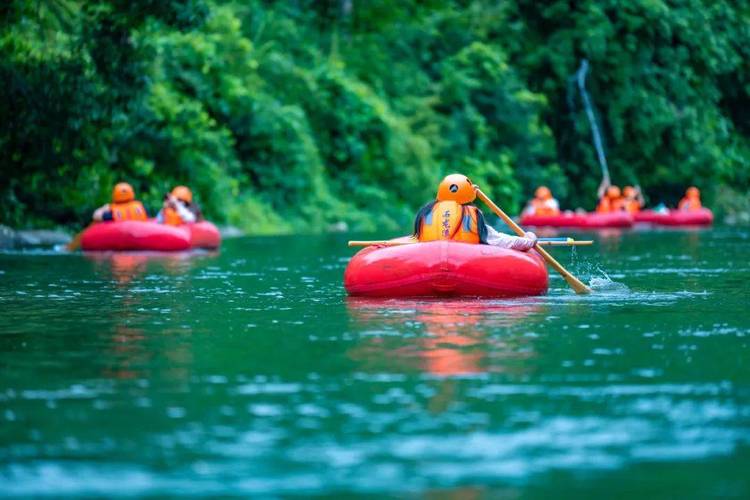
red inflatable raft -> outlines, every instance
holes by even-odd
[[[626,212],[598,213],[595,212],[582,214],[570,212],[566,212],[555,216],[548,216],[526,215],[522,216],[520,222],[521,226],[534,226],[584,228],[592,229],[607,228],[624,228],[631,227],[634,221],[631,215]]]
[[[345,289],[352,296],[386,297],[455,296],[511,297],[545,294],[548,286],[548,274],[543,259],[534,252],[527,253],[485,245],[471,244],[448,241],[438,241],[386,247],[367,247],[356,254],[348,264],[344,277]]]
[[[83,250],[90,251],[181,251],[193,248],[201,248],[214,249],[219,247],[221,239],[218,229],[211,223],[206,221],[180,226],[172,226],[161,224],[151,221],[122,221],[94,223],[83,232],[81,239],[81,246]]]
[[[711,225],[713,222],[713,214],[711,210],[706,208],[700,208],[702,209],[689,211],[671,210],[667,212],[658,212],[651,210],[645,210],[634,214],[634,221],[640,223],[648,223],[657,225],[672,226],[690,226]]]

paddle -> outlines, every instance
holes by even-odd
[[[578,294],[586,294],[591,293],[591,289],[584,284],[569,272],[538,244],[534,246],[536,250],[550,266],[558,272],[573,289]],[[520,227],[491,200],[477,187],[476,189],[477,197],[482,201],[516,233],[519,237],[524,237],[526,232]]]
[[[588,246],[593,244],[593,240],[574,240],[571,238],[541,238],[536,242],[540,245],[545,246]],[[348,247],[384,246],[399,246],[417,243],[417,241],[405,241],[383,240],[366,240],[362,241],[358,240],[348,241]]]
[[[71,240],[66,246],[66,250],[71,252],[79,250],[81,246],[81,242],[83,233],[85,229],[75,235]]]

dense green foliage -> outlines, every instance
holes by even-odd
[[[164,192],[177,182],[193,186],[207,216],[258,232],[315,231],[341,220],[358,229],[407,227],[413,212],[431,197],[441,175],[454,171],[465,172],[512,212],[539,183],[548,183],[566,206],[592,208],[600,175],[587,121],[572,78],[583,57],[590,61],[589,89],[601,123],[614,182],[641,184],[652,201],[674,202],[687,184],[701,185],[710,203],[732,198],[727,208],[739,206],[750,184],[750,7],[743,2],[724,4],[707,0],[497,1],[308,0],[229,2],[218,0],[48,0],[44,2],[14,0],[0,6],[0,210],[0,224],[82,224],[94,207],[107,201],[111,187],[118,180],[130,181],[146,204],[156,209]]]

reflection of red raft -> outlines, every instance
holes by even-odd
[[[672,210],[665,213],[658,212],[651,210],[645,210],[634,214],[634,221],[642,223],[649,223],[658,225],[673,226],[682,226],[711,225],[713,221],[713,214],[711,210],[706,208],[688,211]]]
[[[94,223],[83,232],[81,239],[81,246],[83,250],[93,251],[116,250],[114,251],[135,250],[164,251],[179,251],[194,248],[219,248],[221,238],[217,228],[211,223],[206,221],[180,226],[172,226],[161,224],[151,221],[122,221],[120,222],[110,222]]]
[[[569,212],[553,216],[525,215],[521,217],[520,225],[525,226],[537,226],[587,228],[593,229],[600,228],[618,228],[631,227],[633,224],[633,218],[629,213],[625,212],[599,213],[594,212],[581,214]]]
[[[534,252],[526,253],[489,246],[445,241],[437,241],[389,247],[369,247],[362,250],[353,257],[346,269],[344,279],[345,287],[349,295],[379,297],[464,296],[506,297],[538,295],[547,292],[548,276],[544,261]]]

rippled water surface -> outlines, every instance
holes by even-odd
[[[750,497],[750,232],[718,228],[704,231],[634,231],[595,234],[596,247],[553,250],[561,261],[595,287],[595,295],[576,297],[556,275],[545,297],[503,301],[351,300],[344,295],[341,276],[351,253],[342,237],[294,238],[247,238],[227,241],[219,255],[88,255],[41,252],[0,254],[0,495],[107,496],[176,493],[259,496],[284,493],[353,495],[364,494],[438,498],[591,496],[602,498],[643,495],[686,498]]]

